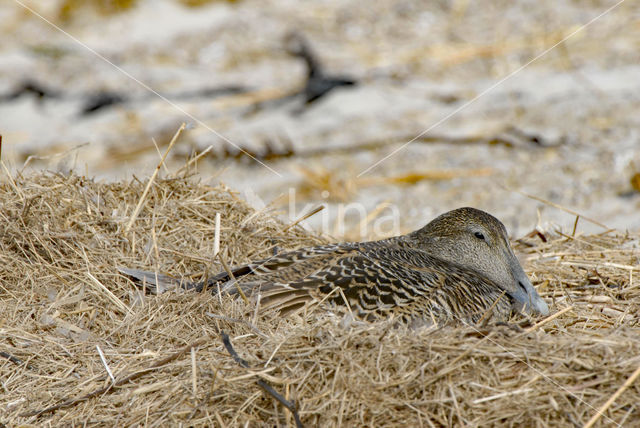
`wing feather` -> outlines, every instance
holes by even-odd
[[[221,290],[233,295],[238,294],[238,286],[248,295],[261,295],[261,310],[275,309],[285,314],[297,311],[308,305],[325,300],[336,306],[344,306],[346,301],[356,315],[381,314],[392,310],[409,320],[422,319],[449,319],[458,314],[465,314],[466,319],[478,319],[500,294],[499,287],[474,272],[449,262],[445,262],[419,249],[412,248],[399,240],[391,240],[363,243],[343,243],[300,249],[237,267],[232,270],[234,281],[228,273],[223,272],[204,282],[193,283],[144,271],[120,269],[124,273],[159,289],[169,285],[202,290],[205,284],[214,292]],[[507,301],[501,310],[508,310],[510,306]]]

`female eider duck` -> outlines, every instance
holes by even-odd
[[[240,289],[248,296],[260,296],[260,310],[275,309],[285,314],[300,310],[311,304],[325,302],[338,306],[347,306],[354,315],[367,319],[395,316],[410,324],[423,322],[443,324],[452,321],[475,323],[490,313],[500,319],[506,319],[513,310],[548,316],[548,306],[535,290],[511,248],[504,225],[492,215],[474,208],[460,208],[441,215],[422,228],[409,234],[377,241],[341,243],[298,249],[231,269],[232,277],[225,271],[204,282],[190,283],[155,273],[129,269],[121,271],[161,293],[169,285],[180,284],[183,288],[207,289],[238,294]]]

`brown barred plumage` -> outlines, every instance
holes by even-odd
[[[548,307],[536,292],[511,249],[504,226],[493,216],[474,208],[461,208],[441,215],[423,228],[409,234],[379,241],[340,243],[299,249],[232,269],[235,282],[225,271],[206,281],[206,289],[237,294],[239,286],[245,294],[256,297],[259,292],[262,310],[275,309],[285,314],[325,301],[334,307],[345,306],[345,299],[354,315],[368,319],[386,317],[392,314],[406,322],[442,323],[449,321],[477,322],[490,308],[498,318],[506,318],[513,309],[544,315],[548,314]],[[120,269],[124,273],[151,286],[158,286],[161,292],[168,285],[175,285],[176,280],[150,272],[128,269]],[[182,283],[182,287],[203,290],[205,283]]]

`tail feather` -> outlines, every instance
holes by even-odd
[[[309,293],[300,293],[299,291],[293,292],[287,293],[280,293],[276,296],[267,296],[261,299],[260,304],[260,310],[265,312],[271,310],[276,310],[284,316],[296,312],[305,306],[311,304],[315,301]]]
[[[260,293],[261,312],[273,309],[277,310],[284,315],[294,313],[315,300],[308,289],[295,289],[279,283],[266,283],[257,281],[245,282],[237,282],[232,280],[222,284],[210,280],[212,290],[219,290],[234,296],[239,294],[238,287],[248,296],[255,296]],[[153,294],[160,294],[178,288],[201,291],[204,284],[200,282],[191,282],[184,278],[177,278],[151,271],[118,267],[119,272],[133,279],[137,286],[144,288]]]
[[[191,289],[195,287],[194,283],[190,282],[183,278],[176,278],[151,271],[118,267],[118,271],[134,280],[138,286],[148,289],[152,294],[160,294],[172,289],[178,288]]]
[[[259,289],[254,292],[261,294],[260,303],[262,311],[267,311],[273,309],[279,311],[282,315],[286,315],[296,311],[308,304],[312,304],[315,300],[309,290],[303,289],[295,289],[279,284],[271,284],[261,290]]]

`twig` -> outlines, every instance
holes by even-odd
[[[97,346],[96,344],[96,348],[99,354],[101,360],[106,370],[108,375],[112,382],[115,382],[115,379],[111,370],[101,349],[98,344]]]
[[[1,353],[0,351],[0,357],[6,358],[7,359],[13,363],[17,365],[21,365],[23,362],[22,360],[6,352],[2,351]]]
[[[589,428],[593,426],[599,419],[604,413],[615,401],[640,375],[640,365],[632,374],[616,392],[605,402],[603,406],[598,409],[596,413],[582,428]]]
[[[514,395],[519,394],[525,393],[533,391],[533,389],[529,388],[523,388],[525,389],[521,389],[513,391],[508,391],[504,392],[491,396],[485,397],[478,399],[475,400],[471,403],[475,404],[478,404],[489,401]]]
[[[234,323],[241,323],[246,325],[259,336],[268,339],[269,336],[260,331],[254,324],[242,319],[224,316],[224,315],[215,314],[210,312],[205,312],[206,315],[212,318],[221,320]]]
[[[289,225],[285,227],[281,232],[285,232],[299,224],[301,222],[321,211],[326,207],[324,205],[320,205],[308,213],[302,216]]]
[[[577,230],[577,227],[580,216],[578,215],[576,215],[576,218],[573,226],[572,237],[576,237],[575,236]]]
[[[552,321],[565,313],[573,309],[573,306],[569,306],[565,308],[546,318],[525,330],[524,333],[529,333],[537,329],[543,325],[548,323],[548,322]]]
[[[92,398],[112,391],[117,387],[132,381],[142,376],[147,373],[159,368],[176,359],[192,349],[206,342],[210,337],[206,337],[197,340],[168,356],[155,362],[149,367],[121,378],[114,382],[102,388],[96,389],[81,397],[67,400],[59,404],[42,409],[23,413],[18,416],[22,417],[41,416],[42,414],[49,413],[84,402]]]
[[[111,301],[124,312],[128,312],[129,314],[133,313],[131,309],[110,290],[105,286],[93,275],[87,271],[86,274],[91,279],[91,283],[95,285],[99,290],[103,291],[107,298]]]
[[[210,145],[203,151],[196,156],[189,160],[186,164],[181,167],[170,176],[175,177],[177,177],[178,174],[184,170],[190,167],[193,163],[198,161],[201,158],[206,155],[209,151],[213,149],[213,145]]]
[[[221,215],[218,211],[215,216],[215,220],[214,241],[214,248],[213,253],[214,251],[213,257],[216,257],[220,250],[220,243]]]
[[[259,386],[291,412],[293,414],[296,424],[297,428],[302,428],[303,426],[297,411],[295,403],[286,399],[280,394],[271,386],[267,383],[261,379],[258,379],[257,382]]]
[[[0,164],[5,172],[11,186],[16,193],[16,194],[20,196],[21,200],[23,201],[25,200],[25,196],[17,185],[12,176],[10,171],[9,170],[6,166],[4,162],[0,158]]]
[[[493,310],[497,304],[502,298],[506,293],[506,289],[498,296],[492,304],[485,312],[480,319],[476,324],[481,327],[485,327],[487,322],[489,321],[493,314]]]
[[[186,125],[187,124],[183,123],[173,137],[169,145],[148,182],[129,221],[129,222],[125,228],[125,234],[129,231],[137,218],[148,193],[160,170],[165,161],[168,154],[177,140],[182,131],[185,129]]]
[[[155,138],[152,137],[151,139],[154,146],[158,155],[162,158],[162,153],[161,155],[160,149],[155,139]],[[169,173],[169,171],[166,165],[163,162],[165,173]]]
[[[257,383],[261,388],[275,399],[292,413],[295,419],[296,427],[302,428],[303,426],[299,417],[295,403],[286,399],[271,387],[268,383],[261,379],[257,379]],[[225,347],[232,358],[241,366],[245,368],[249,368],[248,362],[240,357],[231,344],[229,336],[223,331],[221,333],[222,340]]]
[[[342,287],[336,287],[344,302],[346,307],[347,307],[349,313],[352,320],[356,318],[355,317],[352,311],[351,306],[343,291]]]
[[[240,365],[245,368],[249,368],[248,362],[240,357],[235,350],[231,344],[229,336],[222,330],[221,335],[225,347],[233,359]]]
[[[191,348],[191,354],[192,376],[192,388],[193,396],[197,398],[197,372],[196,357],[196,353],[195,348]]]
[[[232,281],[233,281],[240,295],[244,302],[248,305],[249,301],[230,268],[222,256],[221,253],[218,253],[218,258],[221,262],[223,268],[229,276],[231,280]]]

